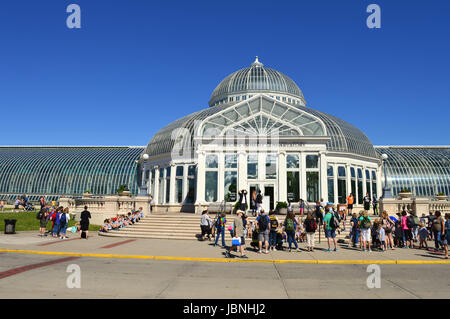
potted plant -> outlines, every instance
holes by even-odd
[[[412,197],[411,196],[411,190],[409,189],[402,189],[399,194],[399,196],[403,199]]]
[[[119,195],[120,196],[130,196],[131,193],[130,192],[127,186],[128,185],[120,185],[119,190],[118,188],[117,192]]]
[[[238,202],[236,202],[233,207],[233,213],[234,213],[238,212],[236,211],[240,209],[240,203]],[[245,210],[244,214],[246,212],[248,208],[248,204],[246,202],[245,205]]]
[[[288,204],[285,202],[277,202],[275,210],[279,212],[278,213],[282,215],[286,215],[287,213]]]
[[[92,197],[92,194],[90,190],[86,190],[85,192],[84,190],[83,197]]]
[[[437,200],[445,200],[447,197],[444,193],[440,192],[435,196]]]

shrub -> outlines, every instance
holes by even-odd
[[[277,202],[277,204],[275,210],[278,211],[281,209],[286,208],[286,209],[288,208],[288,204],[285,202]]]

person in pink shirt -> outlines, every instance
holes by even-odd
[[[412,243],[412,232],[410,228],[408,227],[407,222],[408,217],[406,211],[403,211],[402,214],[401,224],[403,232],[403,236],[404,248],[413,248]]]

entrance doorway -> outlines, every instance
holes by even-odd
[[[273,210],[275,206],[275,188],[274,184],[264,183],[257,183],[253,184],[250,184],[250,197],[254,190],[255,192],[256,196],[260,190],[263,197],[263,208],[267,214],[270,210]]]

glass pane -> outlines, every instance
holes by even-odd
[[[188,192],[186,200],[186,203],[194,203],[195,201],[195,179],[190,178],[189,180],[188,178]]]
[[[346,185],[346,180],[338,179],[338,203],[343,204],[347,203],[346,202],[346,192],[347,194]]]
[[[299,195],[299,185],[300,181],[299,176],[299,172],[289,172],[288,170],[287,175],[287,198],[292,202],[298,202],[300,198]]]
[[[276,155],[270,154],[266,156],[266,179],[276,179]]]
[[[329,165],[327,169],[327,176],[333,177],[334,176],[333,167]]]
[[[289,168],[299,168],[299,156],[297,155],[287,155],[286,160],[286,167]]]
[[[345,177],[346,175],[346,171],[345,167],[341,166],[339,166],[338,169],[338,176],[341,177]]]
[[[370,198],[371,196],[371,188],[370,187],[371,183],[370,182],[366,182],[366,192],[368,192]]]
[[[362,170],[360,169],[357,170],[358,174],[358,178],[361,179],[362,179]]]
[[[237,200],[237,172],[235,171],[226,171],[225,174],[224,182],[225,188],[224,187],[225,201],[228,202],[236,202]]]
[[[351,172],[351,178],[356,178],[355,171],[356,170],[352,167],[350,168]]]
[[[334,203],[334,179],[330,178],[328,178],[328,202]]]
[[[307,155],[306,158],[306,168],[318,168],[318,156],[316,155]]]
[[[166,177],[169,178],[171,174],[171,167],[167,167],[166,170]]]
[[[232,154],[230,155],[225,155],[225,168],[237,168],[237,154]]]
[[[218,168],[218,156],[213,154],[210,154],[206,156],[206,168]]]
[[[169,203],[170,199],[170,180],[167,179],[166,182],[166,203]]]
[[[216,172],[207,171],[205,175],[205,190],[206,194],[205,198],[207,202],[216,202],[217,200],[217,181],[218,173]]]
[[[373,182],[372,185],[372,189],[373,197],[377,198],[377,193],[376,195],[377,190],[376,186],[376,182]]]
[[[258,177],[258,156],[256,155],[248,155],[247,171],[248,175],[248,179],[257,179]]]
[[[368,170],[365,171],[366,177],[367,178],[365,179],[370,180],[370,174]]]
[[[363,204],[363,199],[364,195],[363,194],[363,182],[359,180],[358,181],[358,204]]]
[[[356,190],[356,182],[355,180],[351,180],[351,192],[355,198]]]
[[[308,172],[306,173],[307,183],[307,201],[310,202],[315,202],[319,200],[319,173],[317,172]]]
[[[176,180],[177,192],[177,201],[178,203],[182,203],[183,199],[182,198],[183,185],[182,187],[183,183],[183,181],[182,179],[178,179]]]
[[[191,176],[195,176],[195,170],[196,172],[195,167],[196,169],[195,165],[192,165],[188,166],[188,175]]]
[[[160,179],[159,182],[159,190],[158,199],[158,203],[164,203],[164,196],[163,198],[164,194],[164,185],[165,179]]]
[[[372,179],[375,180],[376,180],[376,172],[374,171],[372,171]]]
[[[176,171],[176,175],[177,177],[181,177],[183,176],[183,172],[184,168],[183,166],[177,166]]]

